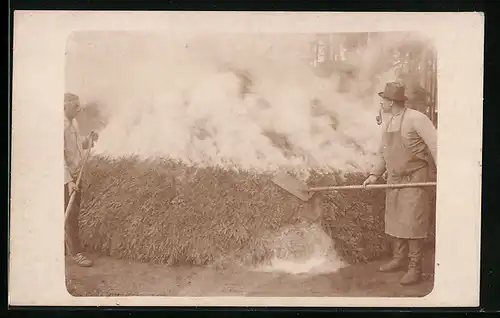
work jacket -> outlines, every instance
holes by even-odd
[[[64,183],[66,184],[72,181],[75,181],[77,177],[80,168],[84,153],[83,142],[84,140],[80,134],[77,124],[75,120],[69,120],[65,115],[64,132],[64,160],[65,176]]]

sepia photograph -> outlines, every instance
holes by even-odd
[[[14,149],[13,179],[17,171],[17,197],[13,197],[10,280],[16,284],[18,299],[31,283],[21,278],[22,268],[28,268],[28,255],[20,251],[32,249],[31,255],[48,260],[36,268],[38,275],[50,274],[58,291],[41,297],[54,304],[125,305],[124,299],[135,300],[173,297],[183,304],[201,305],[193,299],[222,299],[229,296],[256,304],[258,300],[279,298],[295,307],[301,299],[341,299],[336,304],[352,305],[369,298],[382,307],[385,300],[409,306],[432,296],[427,304],[474,303],[473,295],[479,291],[480,168],[473,165],[480,160],[481,94],[482,73],[476,53],[459,69],[443,56],[454,49],[439,42],[438,37],[417,27],[426,20],[415,17],[413,27],[390,28],[370,27],[368,16],[361,28],[270,28],[259,33],[255,24],[235,25],[233,32],[224,32],[239,15],[220,14],[220,29],[191,32],[167,31],[176,24],[197,27],[180,13],[162,28],[154,26],[154,12],[144,28],[123,27],[127,16],[130,25],[141,18],[117,14],[110,24],[84,22],[85,13],[60,19],[50,49],[43,56],[54,55],[53,73],[46,73],[46,84],[55,87],[41,94],[52,111],[44,124],[21,108],[28,103],[21,90],[28,87],[29,57],[38,44],[26,38],[30,29],[48,19],[26,13],[18,17],[18,38],[24,34],[24,44],[17,45],[17,82],[22,74],[26,83],[14,85],[14,127],[18,142]],[[28,167],[29,154],[21,151],[22,129],[42,140],[43,130],[51,134],[50,155],[43,155],[43,142],[30,141],[42,159]],[[20,193],[21,179],[47,169],[38,186],[42,192],[37,200]],[[461,302],[457,289],[459,276],[470,292]],[[34,200],[48,204],[30,217],[20,210],[35,209]],[[218,20],[217,13],[206,13],[205,26]],[[481,16],[472,16],[469,25],[484,23]],[[469,124],[469,140],[460,137]],[[458,191],[466,180],[470,191]],[[24,298],[35,304],[34,292]]]
[[[145,32],[90,32],[72,32],[66,50],[64,110],[65,210],[67,246],[66,278],[68,291],[75,296],[147,295],[184,296],[365,296],[392,297],[425,296],[433,289],[436,156],[437,152],[436,51],[430,39],[413,32],[248,35],[244,34],[187,37]]]

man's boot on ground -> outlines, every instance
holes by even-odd
[[[420,282],[421,280],[422,253],[422,240],[414,239],[416,240],[409,240],[409,261],[408,272],[400,279],[400,284],[405,285],[416,284]]]
[[[73,262],[77,265],[81,267],[91,267],[93,266],[93,262],[89,259],[81,252],[81,244],[78,238],[74,236],[69,236],[69,240],[66,242],[65,247],[65,255],[71,255]],[[74,248],[75,246],[80,247],[80,248]]]
[[[73,255],[73,260],[78,266],[83,267],[91,267],[93,266],[93,262],[86,257],[86,256],[81,253],[77,253],[74,257]]]
[[[403,266],[407,251],[408,246],[406,240],[396,238],[393,243],[393,259],[379,268],[379,271],[383,272],[387,272],[394,271],[399,269]]]

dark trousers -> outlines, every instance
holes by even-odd
[[[75,255],[81,252],[82,248],[80,239],[79,234],[79,218],[81,197],[81,193],[78,191],[75,195],[74,201],[68,218],[65,230],[67,235],[66,237],[69,249],[68,251],[71,255]],[[65,211],[70,201],[70,197],[67,184],[65,184],[64,188],[65,206]]]

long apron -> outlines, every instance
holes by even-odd
[[[399,238],[412,239],[424,238],[428,235],[430,211],[429,196],[426,188],[403,188],[399,189],[386,189],[385,229],[386,234]],[[401,129],[404,119],[406,108],[403,113],[398,131],[388,132],[389,124],[384,134],[384,157],[386,162],[387,176],[388,183],[405,183],[426,182],[428,179],[429,161],[425,143],[421,142],[415,144],[411,147],[405,144],[402,134]]]

